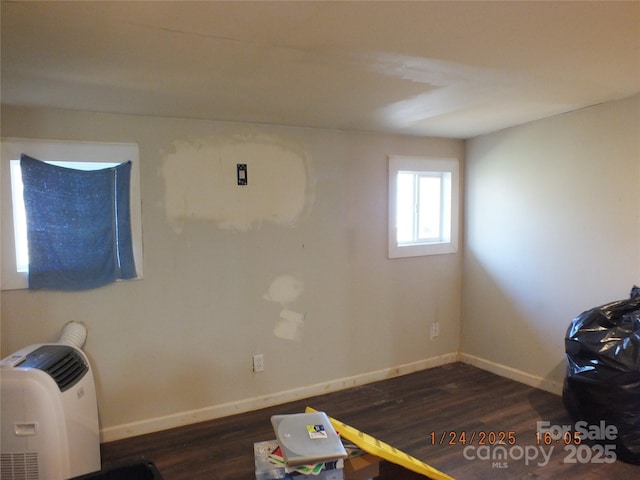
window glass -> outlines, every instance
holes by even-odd
[[[403,244],[412,242],[415,238],[414,230],[415,222],[415,212],[414,208],[415,202],[415,175],[409,172],[399,172],[397,176],[397,194],[396,198],[397,204],[397,220],[396,224],[397,230],[397,242]]]
[[[438,241],[442,240],[442,205],[443,201],[442,196],[442,175],[438,174],[429,174],[425,175],[417,175],[418,185],[418,199],[417,218],[418,224],[417,241]]]

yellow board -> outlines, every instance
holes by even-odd
[[[434,480],[454,480],[453,478],[443,473],[423,462],[371,436],[356,429],[333,418],[329,417],[329,419],[336,430],[342,437],[351,442],[366,452],[384,459],[412,471],[423,475]],[[305,411],[308,413],[317,411],[308,406]]]

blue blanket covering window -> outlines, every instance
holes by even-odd
[[[131,162],[125,162],[115,167],[90,171],[72,169],[48,164],[23,154],[21,158],[21,165],[27,221],[27,231],[29,255],[29,289],[71,290],[86,290],[106,285],[120,279],[131,279],[136,277],[132,243],[130,215],[130,182]]]

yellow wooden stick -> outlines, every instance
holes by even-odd
[[[367,434],[356,429],[333,418],[329,417],[329,419],[336,431],[344,438],[359,447],[366,452],[392,462],[412,471],[423,475],[434,480],[454,480],[453,478],[443,473],[423,462]],[[308,414],[317,410],[307,406],[305,410]]]

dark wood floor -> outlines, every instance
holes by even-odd
[[[269,416],[274,414],[302,412],[307,405],[322,411],[424,461],[433,467],[459,480],[516,479],[631,479],[640,477],[640,467],[621,462],[607,463],[590,448],[575,456],[562,444],[536,445],[536,422],[547,421],[552,425],[567,425],[572,423],[559,397],[503,378],[462,363],[456,363],[388,380],[270,408],[165,431],[103,444],[102,459],[106,466],[142,459],[153,460],[165,480],[194,480],[198,479],[255,480],[253,450],[253,443],[274,438]],[[497,435],[513,433],[515,444],[507,445],[508,457],[501,461],[486,459],[486,455],[497,452],[496,446],[479,448],[478,442],[483,436],[488,441],[491,437],[490,431]],[[397,474],[391,478],[398,480],[416,477]],[[541,446],[550,459],[546,464],[541,452]],[[461,433],[466,433],[466,444],[461,443]],[[574,458],[577,463],[566,463]],[[474,445],[469,444],[473,434]]]

